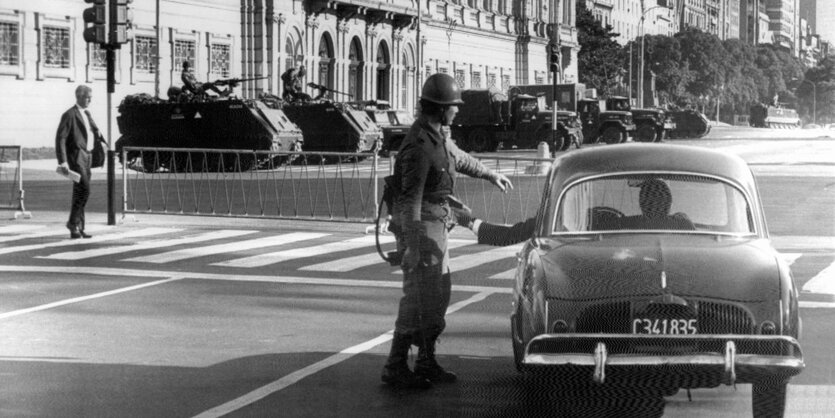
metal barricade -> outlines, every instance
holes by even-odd
[[[125,147],[122,153],[123,213],[146,213],[320,220],[371,223],[375,222],[379,197],[384,177],[393,171],[394,157],[380,158],[372,153],[279,152],[235,150],[169,148]],[[456,180],[456,194],[472,208],[475,216],[495,223],[514,223],[536,215],[545,181],[544,171],[530,168],[542,168],[551,162],[550,158],[491,156],[476,156],[485,166],[508,176],[514,184],[513,190],[503,193],[489,182],[459,174]]]
[[[22,165],[22,146],[0,146],[0,209],[10,210],[14,210],[14,220],[20,217],[31,218],[31,213],[25,210]]]
[[[148,213],[320,220],[355,222],[371,222],[375,218],[378,187],[377,169],[389,170],[378,166],[378,157],[372,153],[276,152],[264,151],[169,148],[125,147],[122,151],[123,171],[123,213]]]

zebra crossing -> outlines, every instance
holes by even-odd
[[[254,229],[223,229],[207,231],[188,231],[183,228],[165,227],[114,228],[101,225],[88,227],[88,232],[96,232],[92,239],[68,240],[66,229],[35,224],[0,225],[0,264],[4,263],[3,254],[33,253],[31,259],[62,261],[76,263],[97,259],[135,269],[136,262],[162,266],[196,259],[205,260],[204,265],[208,268],[236,269],[242,271],[265,267],[280,266],[289,262],[301,263],[296,269],[300,271],[327,273],[347,273],[384,264],[376,250],[376,239],[374,235],[354,236],[321,232],[267,232]],[[476,268],[496,260],[514,259],[522,244],[498,248],[478,245],[474,239],[450,239],[449,246],[451,254],[450,265],[455,272]],[[385,251],[394,250],[394,236],[382,234],[379,239]],[[498,279],[511,279],[512,275],[505,272],[487,278]],[[391,267],[391,274],[398,275],[403,272]]]
[[[375,235],[358,236],[325,232],[295,232],[266,231],[255,229],[223,229],[200,231],[176,227],[110,227],[103,225],[92,225],[87,228],[95,236],[90,239],[69,240],[65,228],[53,225],[27,224],[0,225],[0,264],[5,264],[3,255],[32,253],[30,259],[62,261],[73,263],[101,261],[125,268],[135,268],[137,262],[161,266],[190,261],[200,263],[207,269],[217,268],[234,270],[243,273],[259,268],[268,268],[284,272],[285,267],[292,262],[292,269],[302,272],[337,274],[359,272],[366,268],[385,266],[376,249]],[[512,280],[515,274],[515,259],[523,244],[504,247],[493,247],[477,244],[474,239],[453,238],[449,240],[450,268],[458,274],[478,270],[478,276],[490,280],[505,281]],[[834,267],[830,266],[809,282],[819,287],[822,281],[828,286]],[[385,252],[394,248],[394,238],[390,235],[383,235],[379,238]],[[803,253],[785,251],[781,255],[789,264],[794,263]],[[392,267],[388,273],[385,269],[376,269],[384,275],[402,275],[402,270]],[[483,265],[501,261],[484,270]]]

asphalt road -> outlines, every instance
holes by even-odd
[[[310,222],[144,215],[112,227],[104,224],[104,202],[94,199],[88,220],[94,239],[70,242],[63,227],[70,195],[65,184],[45,176],[27,184],[26,200],[33,219],[0,222],[0,416],[88,417],[103,416],[175,417],[188,416],[374,417],[695,416],[735,416],[750,414],[750,385],[704,389],[660,399],[628,388],[587,391],[535,376],[520,375],[514,370],[509,338],[510,284],[508,273],[514,266],[515,247],[498,249],[476,245],[468,232],[455,230],[453,245],[454,292],[447,327],[438,350],[442,364],[459,373],[460,382],[423,392],[393,391],[380,384],[379,374],[386,355],[400,291],[399,271],[376,260],[364,225]],[[751,164],[757,176],[775,246],[790,261],[799,287],[816,280],[826,290],[835,280],[835,162],[835,140],[713,139],[686,142],[737,152]],[[835,407],[835,315],[833,294],[806,292],[802,297],[803,345],[807,368],[790,386],[788,416],[828,415]],[[94,187],[94,196],[103,196],[104,186],[99,180]]]

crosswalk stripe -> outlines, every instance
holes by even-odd
[[[0,227],[0,233],[17,233],[25,231],[29,231],[44,228],[46,225],[38,224],[20,224],[16,225],[8,225]]]
[[[819,272],[811,279],[804,284],[801,290],[805,292],[831,294],[835,295],[835,261],[827,267]]]
[[[251,268],[264,266],[294,259],[310,257],[325,254],[329,254],[371,246],[375,244],[375,237],[371,235],[313,246],[286,250],[229,260],[211,264],[217,266],[241,268]]]
[[[69,236],[69,230],[63,227],[59,228],[48,228],[47,230],[16,235],[0,237],[0,243],[36,238],[41,238],[60,235],[64,235]],[[97,224],[95,225],[90,225],[85,228],[85,232],[97,232],[111,227],[105,225]]]
[[[290,233],[279,235],[266,237],[249,240],[214,245],[202,247],[195,247],[167,252],[145,256],[135,257],[122,260],[123,261],[152,263],[159,264],[212,255],[230,252],[234,252],[285,244],[324,237],[331,234],[323,233]]]
[[[499,280],[511,280],[515,278],[516,268],[511,269],[488,277],[488,279]]]
[[[347,272],[370,266],[384,262],[377,252],[372,252],[355,256],[347,257],[336,260],[310,265],[299,268],[299,270],[310,271],[337,272]],[[391,243],[395,241],[394,237],[389,235],[380,235],[381,245]]]
[[[176,232],[181,231],[180,228],[155,228],[145,228],[116,233],[97,235],[89,239],[68,239],[59,241],[28,245],[17,246],[5,248],[0,248],[0,254],[5,254],[56,247],[91,244],[117,240],[127,238],[132,238],[150,236]]]
[[[78,251],[65,252],[57,253],[36,258],[67,260],[77,260],[89,258],[143,250],[169,247],[186,244],[192,244],[255,233],[257,231],[233,230],[219,230],[206,233],[171,239],[165,239],[155,240],[137,243],[130,245],[124,245],[90,249]]]
[[[480,252],[476,254],[470,254],[454,257],[449,260],[450,268],[454,271],[468,269],[479,266],[487,262],[495,261],[512,257],[515,257],[517,253],[522,249],[523,243],[510,246],[493,248],[489,250]]]

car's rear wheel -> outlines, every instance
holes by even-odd
[[[765,378],[757,382],[752,385],[752,403],[753,417],[757,418],[761,417],[778,418],[783,417],[785,409],[787,390],[787,381],[779,377],[774,377],[770,378]]]
[[[471,152],[481,152],[488,151],[493,149],[492,137],[486,130],[482,129],[476,129],[469,133],[467,140],[468,146]]]

